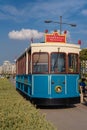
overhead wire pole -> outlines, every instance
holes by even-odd
[[[60,16],[60,36],[62,32],[62,16]]]
[[[48,23],[55,23],[60,24],[60,36],[62,33],[62,24],[71,25],[69,26],[76,27],[78,25],[74,24],[73,24],[62,22],[62,16],[60,16],[60,21],[58,23],[58,21],[46,20],[43,22]]]

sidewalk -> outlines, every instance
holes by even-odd
[[[85,95],[84,97],[81,89],[80,100],[80,102],[85,105],[87,105],[87,90]]]

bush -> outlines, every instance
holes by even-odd
[[[51,123],[46,120],[45,115],[41,115],[38,109],[35,108],[30,102],[25,100],[21,95],[18,95],[20,94],[16,92],[15,87],[13,87],[13,85],[6,79],[0,79],[0,130],[56,130],[56,129]]]

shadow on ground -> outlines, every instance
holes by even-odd
[[[70,108],[68,109],[72,108],[76,107],[76,106],[72,104],[73,105],[65,105],[53,106],[36,106],[36,108],[43,109],[65,109]]]

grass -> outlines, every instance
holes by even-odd
[[[0,130],[56,130],[56,129],[51,123],[47,121],[45,115],[41,115],[38,108],[37,110],[34,105],[33,107],[33,105],[30,102],[25,99],[16,91],[14,86],[6,79],[0,79]]]

